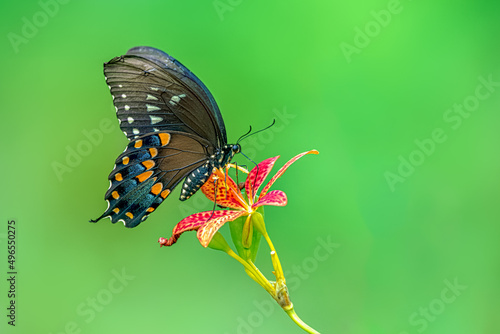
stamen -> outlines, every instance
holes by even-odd
[[[236,165],[232,163],[231,163],[227,165],[228,170],[230,167],[233,168],[234,168],[246,174],[249,174],[249,171],[246,169],[238,165]]]

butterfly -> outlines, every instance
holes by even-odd
[[[240,144],[227,144],[227,137],[223,118],[213,97],[205,85],[181,63],[163,51],[150,47],[141,46],[132,48],[124,55],[112,59],[104,65],[104,75],[112,96],[121,129],[130,141],[124,151],[116,159],[114,168],[109,175],[110,186],[105,195],[108,207],[102,215],[91,223],[110,216],[112,223],[122,221],[126,227],[134,227],[148,218],[184,178],[179,200],[184,201],[194,194],[209,178],[214,168],[225,167],[241,149]]]

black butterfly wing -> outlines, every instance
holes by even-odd
[[[223,119],[217,104],[211,93],[201,80],[188,69],[180,62],[163,51],[150,47],[141,46],[139,47],[135,47],[128,50],[127,55],[137,55],[154,61],[168,71],[173,71],[173,74],[179,78],[199,96],[205,101],[205,105],[209,106],[208,111],[214,116],[217,123],[216,130],[220,133],[223,143],[227,143],[227,139],[225,127]]]
[[[104,65],[104,74],[112,95],[121,129],[131,141],[124,152],[117,158],[115,167],[109,176],[110,186],[105,196],[109,208],[96,221],[109,216],[113,222],[122,221],[128,227],[134,227],[147,218],[163,201],[179,182],[191,173],[191,181],[183,190],[181,198],[186,199],[203,183],[211,169],[209,158],[227,143],[225,127],[219,110],[211,94],[202,82],[184,66],[172,57],[162,51],[148,47],[137,47],[129,50],[126,55],[114,58]]]
[[[177,132],[160,132],[145,135],[131,141],[125,150],[116,160],[114,170],[109,174],[110,186],[104,197],[109,204],[107,209],[95,222],[106,217],[110,217],[112,222],[122,221],[126,227],[134,227],[146,219],[163,201],[180,181],[195,169],[207,164],[206,155],[212,153],[206,151],[207,142],[203,139],[195,136]]]
[[[164,131],[177,131],[193,134],[206,139],[215,147],[222,147],[227,141],[224,123],[217,105],[211,94],[201,81],[177,60],[162,51],[148,47],[137,47],[129,50],[126,55],[114,58],[104,65],[104,73],[113,98],[121,129],[130,140],[146,133]]]

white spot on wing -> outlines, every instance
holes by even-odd
[[[125,105],[124,108],[126,111],[130,110],[130,106],[129,105]]]
[[[159,99],[154,96],[149,94],[148,94],[147,95],[146,100],[157,100]]]
[[[137,135],[141,132],[136,128],[134,128],[133,131],[134,135]]]
[[[128,96],[126,94],[122,94],[121,96],[122,98],[126,98]]]
[[[127,120],[129,124],[133,123],[134,121],[135,120],[131,117],[128,117]]]
[[[151,123],[154,124],[161,122],[164,119],[161,117],[150,115]]]
[[[106,200],[107,204],[107,208],[106,211],[109,209],[110,205],[110,204],[109,200]]]
[[[117,86],[120,88],[122,88],[124,86],[120,84],[120,85]]]
[[[157,132],[161,131],[157,128],[154,128],[152,129],[156,132]]]
[[[153,105],[147,104],[146,103],[147,111],[148,112],[160,110],[162,109],[158,107]]]
[[[179,94],[181,95],[176,95],[172,96],[169,102],[172,105],[176,105],[180,100],[182,98],[186,96],[185,94]]]
[[[157,87],[150,87],[151,90],[155,91],[159,91],[159,88]]]

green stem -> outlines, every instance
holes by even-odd
[[[302,321],[295,312],[292,305],[292,307],[288,309],[286,309],[284,308],[285,311],[296,324],[301,328],[308,333],[313,334],[321,334],[315,330]]]
[[[227,254],[234,258],[244,266],[246,271],[249,276],[266,290],[271,296],[275,297],[275,292],[274,288],[264,276],[253,263],[254,262],[248,261],[248,262],[244,260],[239,256],[232,250],[227,250]]]
[[[276,283],[271,284],[250,259],[244,260],[228,247],[224,249],[228,254],[242,264],[245,268],[245,270],[249,276],[266,290],[276,301],[297,325],[306,332],[312,334],[320,334],[301,320],[297,315],[290,300],[287,286],[282,267],[279,258],[272,242],[266,230],[262,215],[257,212],[254,215],[253,224],[264,237],[271,251],[271,258],[276,278]]]
[[[271,251],[271,257],[274,269],[275,269],[275,274],[277,281],[281,281],[285,282],[285,279],[282,267],[279,258],[272,242],[269,236],[266,231],[263,235],[265,239],[268,244]]]

